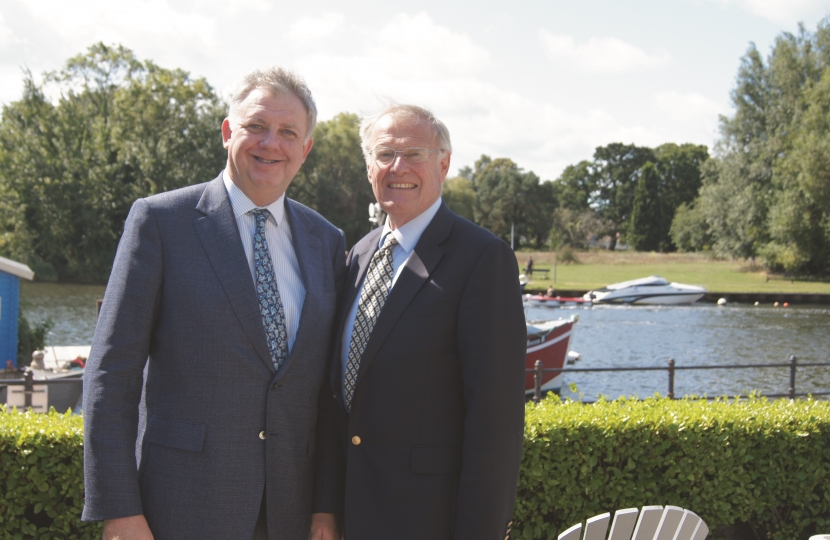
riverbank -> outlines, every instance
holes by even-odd
[[[598,250],[584,252],[572,251],[579,262],[566,264],[561,262],[556,263],[557,256],[556,252],[516,252],[519,269],[525,269],[529,256],[534,260],[534,274],[527,286],[527,290],[545,290],[551,285],[558,291],[585,291],[602,287],[609,284],[654,275],[658,275],[672,281],[703,286],[714,294],[725,295],[737,295],[741,293],[751,293],[769,295],[830,295],[830,279],[810,280],[769,275],[759,266],[750,264],[746,261],[726,261],[713,259],[710,255],[698,253],[673,253],[669,254]],[[790,301],[783,298],[774,300],[770,297],[770,301]]]

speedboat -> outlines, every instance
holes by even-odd
[[[569,342],[573,332],[573,327],[580,318],[575,315],[567,319],[527,322],[527,337],[526,370],[533,370],[537,360],[541,360],[543,367],[548,369],[565,367],[566,362],[571,363],[577,359],[579,355],[572,355],[568,357]],[[564,378],[564,372],[543,372],[541,390],[559,392]],[[535,390],[534,372],[526,372],[526,395],[532,395]]]
[[[651,276],[646,278],[637,279],[609,285],[600,289],[589,291],[583,298],[598,303],[644,304],[659,305],[689,304],[699,300],[706,293],[706,289],[700,286],[683,284],[669,281],[658,276]]]

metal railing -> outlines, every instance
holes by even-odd
[[[641,371],[668,371],[668,391],[666,395],[669,399],[675,399],[674,387],[675,377],[675,372],[679,370],[732,369],[783,367],[789,368],[789,387],[787,393],[767,394],[757,394],[760,396],[772,398],[780,398],[785,397],[791,399],[808,395],[817,396],[830,395],[830,391],[806,392],[796,392],[796,373],[798,367],[811,367],[830,366],[830,362],[798,363],[797,358],[793,354],[787,363],[764,364],[723,365],[677,366],[674,359],[669,359],[666,367],[655,366],[651,367],[617,367],[595,368],[544,368],[540,359],[535,362],[535,368],[526,370],[529,373],[534,373],[535,388],[533,401],[537,403],[542,399],[542,388],[544,373],[598,372]],[[707,397],[706,399],[718,399],[715,397]]]
[[[44,392],[44,390],[38,390],[34,386],[49,385],[82,384],[84,379],[80,378],[39,379],[35,381],[33,371],[27,368],[23,371],[23,378],[19,379],[0,379],[0,387],[5,386],[23,386],[24,402],[24,408],[28,408],[33,406],[32,395]]]

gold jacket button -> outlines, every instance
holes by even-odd
[[[353,436],[351,440],[354,445],[359,445],[361,444],[361,440],[359,436]]]
[[[263,440],[267,437],[266,436],[265,431],[261,431],[259,434],[259,438]]]

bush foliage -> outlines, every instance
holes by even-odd
[[[740,522],[748,523],[760,539],[793,540],[830,529],[830,403],[811,400],[800,401],[753,399],[746,401],[671,400],[654,398],[641,402],[623,400],[611,402],[601,401],[591,405],[561,401],[554,396],[537,405],[527,405],[524,447],[514,522],[514,536],[523,539],[552,539],[569,527],[592,516],[624,508],[651,505],[673,505],[690,509],[702,517],[713,531]]]
[[[3,538],[12,539],[35,538],[92,539],[101,537],[101,524],[81,523],[80,517],[83,506],[83,422],[80,416],[60,415],[53,410],[46,414],[27,412],[7,411],[5,406],[0,406],[0,492],[0,530]]]
[[[705,520],[717,539],[718,529],[740,522],[748,524],[759,538],[774,540],[806,539],[809,535],[830,530],[830,402],[753,399],[739,402],[694,400],[601,401],[591,405],[561,401],[555,396],[527,407],[524,448],[512,538],[550,540],[575,523],[601,513],[647,505],[674,505],[693,510]],[[80,416],[9,411],[0,406],[0,530],[5,538],[95,539],[101,537],[101,525],[79,522],[83,504],[83,424]]]

